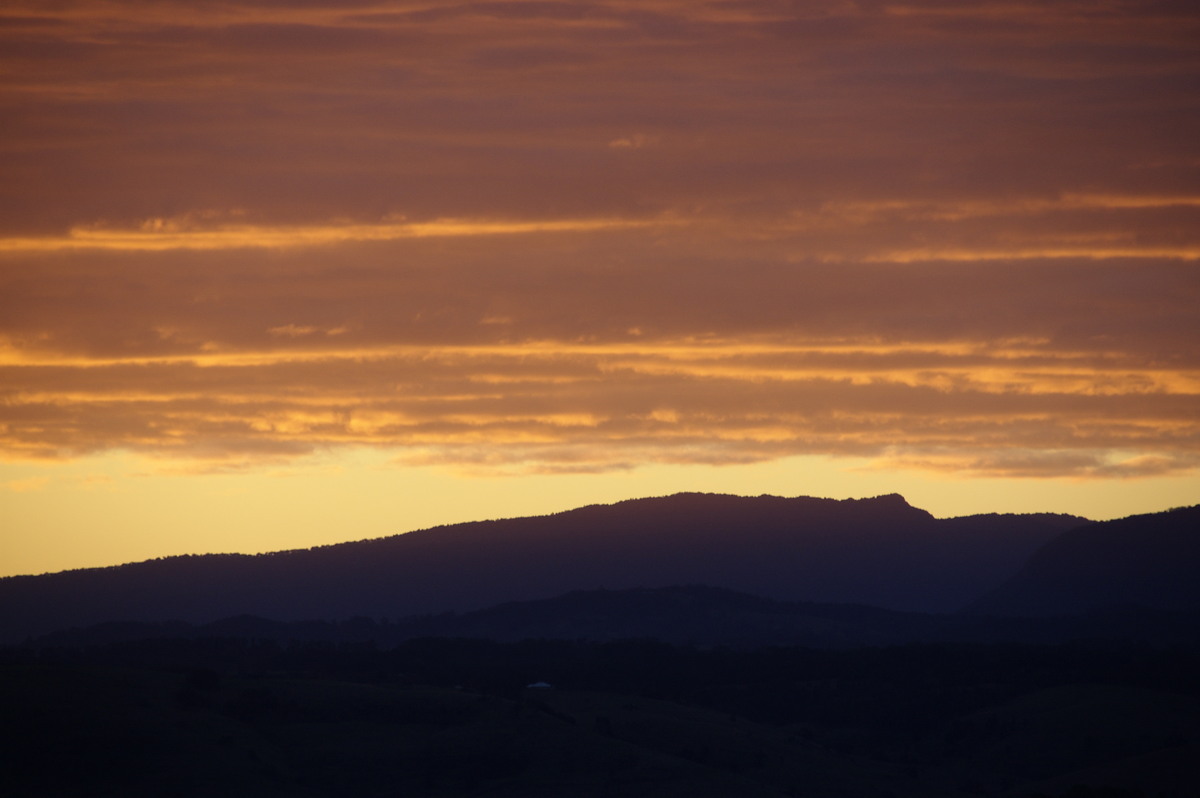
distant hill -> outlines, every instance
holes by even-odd
[[[702,586],[679,586],[647,589],[577,591],[553,598],[509,603],[465,613],[448,613],[386,621],[358,618],[341,621],[316,620],[285,622],[244,615],[194,625],[181,622],[113,622],[62,631],[34,639],[37,646],[88,646],[140,640],[227,638],[336,643],[374,642],[387,646],[420,637],[448,637],[513,642],[529,639],[571,640],[600,642],[647,638],[677,645],[752,647],[767,645],[799,645],[818,648],[837,648],[941,639],[949,627],[963,626],[963,620],[954,617],[899,612],[858,605],[839,605],[776,601],[725,589]]]
[[[868,606],[776,601],[720,588],[700,586],[678,586],[648,589],[578,591],[550,599],[511,603],[460,615],[434,617],[417,626],[415,630],[437,635],[513,642],[525,639],[556,639],[602,641],[629,639],[652,639],[680,645],[751,647],[766,645],[799,645],[822,648],[899,643],[937,634],[941,616],[897,612]]]
[[[685,646],[748,648],[782,646],[834,649],[927,642],[984,643],[1063,643],[1082,640],[1134,642],[1176,646],[1200,646],[1200,611],[1173,611],[1134,607],[1103,608],[1067,617],[1010,619],[962,614],[936,614],[903,612],[862,605],[777,601],[728,590],[697,585],[649,589],[578,591],[551,599],[508,603],[478,611],[408,620],[390,627],[404,639],[419,636],[475,638],[506,642],[534,639],[605,641],[649,639]],[[360,625],[357,630],[362,635],[370,631]],[[342,635],[351,630],[343,624]]]
[[[1175,612],[1136,608],[1120,608],[1067,617],[1037,618],[1001,618],[980,615],[907,613],[866,606],[776,601],[720,588],[701,586],[579,591],[548,599],[506,603],[481,610],[379,621],[362,617],[339,621],[317,620],[282,622],[244,614],[199,625],[180,622],[113,622],[55,632],[30,641],[36,648],[84,648],[150,640],[236,639],[296,643],[349,644],[374,643],[383,650],[419,638],[459,638],[511,643],[527,640],[587,641],[597,643],[628,640],[653,640],[668,644],[706,648],[754,649],[766,646],[798,646],[814,649],[841,649],[921,643],[1011,643],[1058,644],[1076,641],[1142,643],[1161,646],[1200,647],[1200,612]]]
[[[969,607],[971,613],[1005,616],[1048,616],[1077,614],[1111,606],[1126,605],[1178,611],[1200,611],[1200,505],[1091,524],[1068,531],[1043,546],[1016,575]]]
[[[476,610],[506,602],[547,598],[578,590],[648,588],[699,583],[779,600],[871,605],[892,610],[942,612],[958,609],[1010,576],[1038,547],[1087,519],[1058,515],[986,515],[938,520],[896,495],[857,500],[682,494],[587,507],[554,515],[444,526],[380,539],[264,555],[210,555],[174,557],[114,567],[0,579],[0,640],[14,640],[63,628],[115,621],[184,621],[202,623],[245,613],[278,620],[375,618]]]

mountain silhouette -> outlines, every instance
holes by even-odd
[[[601,641],[632,639],[651,639],[679,645],[753,647],[768,645],[801,645],[820,648],[896,643],[937,635],[942,617],[880,609],[868,606],[777,601],[721,588],[700,585],[621,590],[577,591],[550,599],[508,603],[464,614],[434,617],[416,627],[427,634],[514,642],[526,639],[555,639]]]
[[[679,494],[586,507],[548,516],[467,523],[433,528],[384,538],[272,554],[179,556],[113,567],[0,579],[0,640],[14,640],[63,628],[115,621],[186,621],[200,624],[243,613],[280,620],[375,618],[476,610],[507,602],[548,598],[579,590],[705,585],[741,591],[771,599],[871,605],[892,610],[938,612],[956,610],[1011,576],[1038,547],[1087,519],[1060,515],[985,515],[939,520],[896,495],[854,500]]]
[[[1200,645],[1200,613],[1124,606],[1091,611],[1082,615],[1015,618],[965,613],[943,614],[909,613],[860,605],[777,601],[721,588],[695,585],[659,588],[577,591],[547,599],[506,603],[476,611],[380,620],[358,617],[345,620],[316,619],[285,622],[245,614],[198,625],[184,622],[111,622],[56,631],[30,640],[34,648],[83,648],[150,641],[253,640],[292,645],[309,643],[331,645],[372,643],[383,650],[417,639],[444,638],[486,640],[501,643],[540,640],[587,642],[650,640],[677,646],[747,650],[771,646],[839,649],[919,643],[1060,644],[1082,641],[1192,647]]]
[[[1076,614],[1117,605],[1128,605],[1175,611],[1200,611],[1200,505],[1090,524],[1068,531],[1046,544],[1009,580],[971,605],[969,612],[1005,616],[1046,616]]]

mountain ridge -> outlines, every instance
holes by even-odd
[[[984,513],[943,518],[937,518],[927,511],[914,507],[899,493],[882,494],[873,497],[838,499],[802,496],[784,497],[766,493],[755,496],[693,491],[683,491],[656,497],[636,497],[609,503],[595,503],[550,513],[521,516],[511,516],[434,525],[382,536],[319,544],[309,547],[288,548],[256,553],[238,552],[221,552],[169,554],[145,559],[99,566],[85,566],[28,574],[12,574],[0,576],[0,581],[33,578],[71,573],[106,571],[168,560],[213,557],[258,558],[314,552],[388,541],[403,537],[416,536],[464,527],[561,517],[597,510],[694,497],[725,497],[735,499],[775,499],[791,502],[800,500],[843,505],[869,503],[875,506],[901,506],[934,520],[949,521],[964,518],[1012,517],[1069,519],[1088,524],[1092,519],[1068,514],[1044,513]]]
[[[203,622],[245,613],[287,621],[312,618],[391,617],[480,609],[509,601],[547,598],[576,590],[705,584],[786,600],[865,604],[905,611],[954,611],[1010,576],[1033,551],[1064,530],[1088,521],[1068,515],[986,516],[937,519],[895,494],[857,499],[682,493],[582,507],[550,515],[455,524],[356,542],[256,555],[189,555],[109,567],[0,579],[0,641],[113,620]]]
[[[967,608],[970,613],[1035,617],[1075,614],[1121,603],[1173,610],[1200,610],[1200,505],[1094,523],[1066,531],[1040,548],[1016,574],[994,590],[980,597]]]

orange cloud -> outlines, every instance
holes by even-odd
[[[560,2],[220,4],[15,3],[0,9],[0,68],[5,74],[0,160],[0,447],[6,457],[62,458],[119,448],[222,467],[284,460],[329,447],[383,446],[402,461],[501,471],[600,472],[642,462],[741,463],[805,453],[857,455],[947,472],[1011,475],[1152,476],[1196,468],[1200,282],[1200,120],[1193,110],[1200,14],[1192,5],[882,2]]]
[[[1072,365],[1077,356],[989,347],[985,342],[882,346],[871,341],[795,344],[751,340],[593,345],[547,342],[473,347],[415,348],[373,354],[328,351],[318,360],[282,356],[276,360],[43,365],[6,366],[6,384],[23,386],[5,393],[0,444],[10,457],[64,457],[114,447],[164,456],[255,463],[336,446],[375,446],[397,449],[405,461],[454,463],[477,470],[493,462],[500,469],[597,471],[625,466],[633,449],[642,462],[747,462],[805,453],[888,456],[954,445],[953,469],[970,456],[969,470],[1015,471],[1011,451],[1145,451],[1140,462],[1182,468],[1200,453],[1200,432],[1193,408],[1200,391],[1200,371],[1137,371],[1126,362],[1083,372]],[[1148,465],[1088,473],[1158,473]],[[933,468],[941,461],[918,458],[903,461]]]
[[[51,252],[65,250],[164,251],[175,250],[212,250],[250,248],[284,248],[322,246],[348,242],[385,241],[407,238],[483,236],[583,231],[651,226],[662,222],[612,219],[510,221],[466,220],[439,220],[411,223],[316,225],[279,227],[275,226],[227,225],[209,228],[185,226],[171,220],[152,219],[133,229],[117,229],[94,227],[72,229],[66,237],[0,238],[0,252]]]

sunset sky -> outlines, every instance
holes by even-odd
[[[1200,4],[1192,0],[896,0],[521,0],[514,2],[223,2],[6,0],[0,11],[0,574],[35,573],[185,553],[276,550],[373,537],[450,522],[529,514],[684,490],[850,497],[896,492],[938,516],[1046,510],[1106,518],[1200,503]]]

